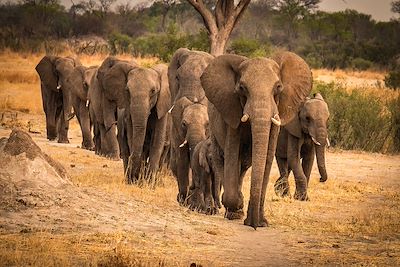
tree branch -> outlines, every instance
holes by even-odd
[[[202,17],[204,21],[204,23],[210,34],[215,34],[218,32],[218,28],[215,20],[214,19],[213,15],[204,4],[203,0],[187,0],[199,13]]]

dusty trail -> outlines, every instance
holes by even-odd
[[[280,266],[319,265],[379,264],[387,266],[400,264],[400,230],[398,205],[400,201],[400,156],[352,152],[330,151],[327,156],[329,180],[326,184],[318,183],[317,168],[313,168],[309,202],[300,202],[289,199],[279,199],[272,193],[272,184],[278,176],[278,171],[274,162],[267,196],[266,213],[271,227],[254,230],[243,225],[243,221],[228,221],[223,218],[223,208],[218,216],[208,216],[187,210],[176,203],[176,187],[174,179],[166,176],[164,185],[155,189],[128,186],[123,183],[122,162],[104,159],[79,148],[80,136],[76,124],[72,124],[70,133],[71,143],[66,145],[47,141],[44,136],[44,124],[40,115],[21,115],[21,124],[26,125],[27,120],[35,121],[38,134],[31,135],[42,150],[60,162],[67,170],[73,184],[66,188],[60,203],[43,207],[34,207],[15,210],[0,209],[0,241],[13,244],[13,240],[44,232],[53,237],[75,238],[75,235],[112,237],[100,252],[109,253],[120,247],[128,251],[134,250],[136,256],[148,259],[152,257],[164,259],[166,263],[184,265],[194,262],[206,265],[227,266]],[[90,248],[100,242],[99,241],[80,241],[89,254],[93,252]],[[244,186],[245,201],[248,202],[249,181],[247,176]],[[3,244],[0,259],[13,250]],[[0,128],[0,138],[9,135],[10,129]],[[27,251],[35,249],[29,246]]]

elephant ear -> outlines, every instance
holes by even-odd
[[[300,106],[305,100],[310,93],[312,88],[312,74],[310,69],[306,62],[296,54],[289,52],[280,52],[273,57],[280,67],[280,75],[283,86],[283,90],[279,97],[278,103],[279,115],[283,126],[291,121],[298,113]]]
[[[302,136],[302,130],[300,122],[299,116],[295,116],[293,119],[284,126],[283,127],[292,135],[298,138],[301,138]]]
[[[57,57],[51,56],[44,56],[35,68],[40,77],[41,82],[43,83],[45,87],[51,90],[57,91],[58,79],[58,77],[56,69],[54,63],[56,59],[57,61]]]
[[[239,126],[243,111],[241,105],[239,96],[235,93],[234,89],[239,78],[238,68],[241,63],[247,59],[246,57],[235,55],[222,55],[212,60],[201,76],[201,83],[207,98],[215,107],[222,116],[224,120],[230,127],[235,128]]]
[[[210,168],[207,157],[208,151],[209,146],[208,145],[206,141],[201,141],[203,142],[199,143],[200,147],[199,152],[199,165],[208,173],[210,173]]]
[[[108,99],[116,102],[119,108],[125,108],[128,104],[129,97],[129,93],[127,89],[126,90],[127,78],[128,72],[137,67],[127,62],[118,62],[110,68],[104,73],[103,78],[100,82],[104,93],[104,96]]]
[[[186,48],[179,48],[174,54],[170,62],[168,69],[168,77],[169,85],[172,101],[175,102],[176,95],[178,94],[179,84],[178,86],[177,76],[177,72],[180,66],[184,64],[188,57],[190,52],[190,50]]]
[[[167,65],[163,64],[159,64],[153,67],[153,69],[159,74],[160,82],[160,90],[156,105],[157,114],[158,118],[159,119],[165,116],[168,111],[171,107],[172,103],[171,102],[171,95],[169,87],[168,78],[168,69]]]

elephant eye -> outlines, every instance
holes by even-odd
[[[277,82],[275,86],[274,93],[274,95],[276,95],[280,94],[283,90],[283,85],[279,82]]]
[[[184,130],[187,126],[187,122],[184,120],[183,120],[181,125],[183,129],[184,127]]]

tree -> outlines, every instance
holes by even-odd
[[[204,24],[207,30],[211,45],[210,52],[213,55],[217,56],[223,54],[226,50],[226,45],[231,33],[244,11],[245,11],[251,0],[240,0],[236,5],[234,0],[217,0],[217,3],[211,2],[209,6],[202,0],[187,0],[196,10],[200,14],[203,19]]]

